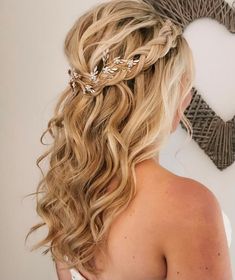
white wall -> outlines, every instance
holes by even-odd
[[[39,138],[46,125],[57,97],[63,89],[68,80],[67,70],[68,66],[63,53],[63,42],[67,32],[78,15],[97,2],[93,0],[85,1],[61,0],[57,1],[1,0],[0,5],[0,17],[1,39],[0,51],[1,65],[0,85],[1,89],[1,169],[1,186],[0,215],[1,221],[0,241],[1,248],[0,253],[1,279],[7,280],[18,279],[50,280],[57,279],[49,256],[41,256],[39,251],[29,253],[28,247],[24,247],[24,238],[30,226],[35,223],[36,215],[33,211],[34,201],[28,198],[23,200],[23,196],[34,191],[40,174],[35,162],[36,158],[41,154],[42,149]],[[235,38],[225,30],[222,26],[207,19],[201,19],[189,26],[185,32],[187,38],[195,53],[197,68],[196,86],[203,91],[203,96],[223,118],[228,119],[235,113],[234,92],[235,86],[232,75],[235,71],[235,52],[231,50],[235,45]],[[175,160],[174,153],[184,140],[187,133],[179,126],[177,131],[173,134],[161,156],[160,161],[169,169],[183,175],[199,180],[210,188],[216,195],[221,203],[223,209],[231,221],[233,228],[235,223],[234,207],[233,203],[235,192],[234,182],[235,176],[235,163],[222,172],[217,169],[196,143],[192,142],[186,146],[180,151]],[[235,246],[232,242],[231,251],[233,262],[235,268]],[[46,233],[41,230],[32,242]]]

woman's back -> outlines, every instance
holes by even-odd
[[[107,254],[104,260],[102,254],[96,254],[96,264],[98,268],[104,268],[104,272],[98,280],[107,280],[161,280],[165,279],[174,280],[176,276],[183,280],[210,279],[233,279],[229,276],[231,269],[227,267],[228,275],[225,276],[228,251],[222,218],[218,210],[214,196],[209,190],[199,183],[191,179],[178,176],[163,168],[153,160],[147,160],[136,166],[137,186],[137,195],[126,211],[117,217],[112,224],[107,240]],[[81,270],[81,274],[90,280],[97,279]],[[206,207],[208,205],[212,206],[212,210]]]
[[[219,204],[211,192],[201,184],[191,179],[184,178],[173,174],[159,165],[153,158],[160,153],[172,131],[174,131],[181,120],[192,137],[192,128],[189,121],[183,113],[189,102],[195,74],[192,51],[183,35],[183,27],[160,15],[149,1],[137,0],[113,0],[99,4],[82,15],[69,30],[64,43],[64,50],[70,65],[68,87],[64,90],[55,107],[54,114],[40,140],[49,132],[54,139],[53,144],[37,161],[37,167],[45,157],[49,157],[49,170],[40,182],[36,192],[37,211],[44,222],[33,227],[30,233],[44,225],[49,226],[49,234],[39,243],[37,248],[50,244],[50,250],[56,260],[62,260],[67,253],[70,264],[79,269],[79,263],[82,267],[81,273],[90,280],[96,280],[92,275],[87,275],[84,271],[97,272],[90,261],[95,260],[96,266],[104,271],[97,280],[140,280],[174,279],[189,280],[197,279],[231,280],[229,266],[228,251]],[[117,191],[106,194],[107,186],[115,176],[118,178]],[[106,247],[104,255],[94,252],[98,242]],[[135,194],[135,178],[137,182],[137,193]],[[115,218],[110,228],[111,216]],[[122,214],[121,209],[128,207]],[[136,166],[136,178],[133,171]]]

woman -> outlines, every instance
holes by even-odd
[[[49,229],[48,235],[34,249],[47,244],[55,260],[58,278],[62,280],[76,279],[103,280],[173,280],[177,279],[186,280],[232,280],[228,246],[220,207],[216,198],[208,188],[195,180],[174,174],[159,164],[159,153],[171,134],[182,120],[189,132],[193,130],[183,113],[190,101],[194,77],[194,65],[191,50],[182,34],[182,30],[168,19],[161,18],[149,2],[141,0],[117,0],[102,3],[89,10],[77,20],[69,31],[65,41],[65,53],[71,66],[69,84],[56,105],[55,114],[49,122],[46,132],[50,132],[54,140],[52,147],[37,162],[50,155],[49,169],[39,185],[36,194],[44,193],[37,201],[37,211]],[[32,228],[31,233],[44,224],[39,224]]]

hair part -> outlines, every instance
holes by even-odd
[[[101,243],[105,244],[109,229],[114,218],[128,207],[136,193],[136,185],[135,164],[158,155],[170,135],[172,123],[177,110],[181,114],[183,122],[189,131],[193,131],[190,124],[181,110],[181,105],[191,89],[194,76],[194,66],[191,50],[182,34],[182,29],[159,16],[151,4],[141,0],[113,0],[95,6],[79,17],[66,36],[64,50],[70,65],[86,76],[95,66],[102,67],[102,53],[109,48],[110,59],[120,56],[125,59],[139,54],[139,62],[131,72],[119,72],[105,84],[100,94],[93,98],[80,93],[74,99],[70,99],[72,89],[68,85],[61,95],[55,107],[54,114],[41,138],[41,142],[47,132],[54,138],[52,145],[37,161],[37,166],[45,158],[49,158],[49,168],[37,186],[37,212],[44,222],[32,227],[26,238],[33,232],[45,224],[49,230],[46,237],[34,246],[33,250],[49,244],[49,248],[44,253],[50,251],[56,260],[64,261],[67,255],[67,268],[82,268],[96,275],[102,271],[94,267],[92,262],[96,251]],[[108,192],[108,187],[114,179],[116,183],[115,188],[112,192]],[[185,83],[181,84],[183,76]]]

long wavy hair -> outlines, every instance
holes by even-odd
[[[37,187],[37,191],[29,195],[36,195],[36,211],[43,221],[32,227],[26,237],[39,228],[45,225],[48,229],[48,235],[31,249],[34,250],[42,246],[49,246],[43,253],[50,251],[55,260],[61,261],[68,265],[64,268],[82,268],[96,275],[102,271],[94,267],[92,260],[99,245],[104,244],[112,221],[117,215],[126,209],[136,195],[136,185],[135,164],[158,155],[171,133],[172,124],[177,111],[187,129],[192,135],[192,128],[180,107],[192,88],[194,79],[194,67],[191,49],[182,34],[182,29],[159,16],[151,4],[142,0],[113,0],[98,4],[78,18],[66,36],[64,50],[70,65],[79,72],[83,74],[89,73],[97,65],[102,66],[102,54],[108,47],[111,59],[119,56],[125,59],[139,54],[139,62],[131,71],[117,72],[96,97],[84,95],[81,88],[75,97],[71,98],[72,88],[68,85],[62,93],[55,107],[54,113],[40,139],[42,145],[45,134],[49,133],[53,140],[51,146],[37,160],[37,165],[41,170],[43,175]],[[47,171],[43,172],[39,164],[45,158],[49,159]],[[115,188],[108,192],[108,187],[115,179]]]

